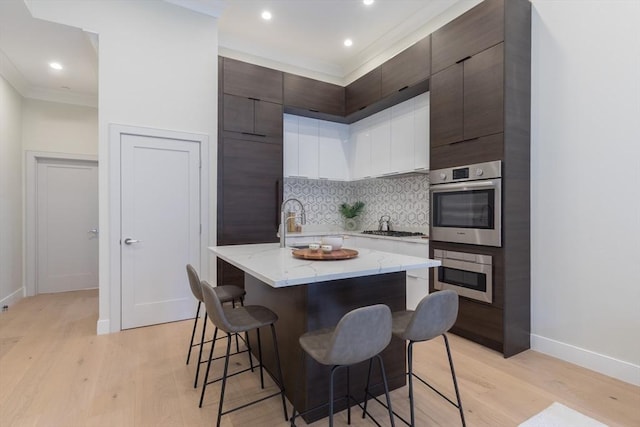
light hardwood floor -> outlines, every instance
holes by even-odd
[[[215,424],[219,389],[218,383],[208,388],[203,409],[198,408],[199,389],[192,388],[195,364],[184,365],[192,321],[177,322],[101,336],[95,336],[97,313],[97,291],[81,291],[61,294],[43,295],[22,300],[0,315],[0,426],[209,426]],[[640,388],[610,378],[530,350],[507,360],[499,354],[451,334],[451,343],[468,426],[515,426],[557,401],[611,426],[640,426]],[[415,370],[451,396],[453,391],[447,367],[446,356],[441,339],[415,346]],[[460,423],[456,409],[422,386],[416,386],[418,426],[456,426]],[[286,426],[279,400],[275,398],[223,417],[224,426]],[[230,379],[227,395],[228,403],[233,405],[259,390],[258,374],[244,374]],[[391,392],[396,411],[408,414],[406,388]],[[372,411],[385,426],[384,410],[375,404],[371,404]],[[374,425],[361,419],[355,410],[354,426]],[[336,417],[338,425],[346,425],[346,416],[343,412]],[[234,365],[247,365],[246,357],[241,357]],[[273,390],[273,384],[269,382],[264,394]],[[318,421],[312,426],[325,426],[327,421]]]

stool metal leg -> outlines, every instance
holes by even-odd
[[[467,427],[466,426],[463,409],[460,396],[456,377],[449,344],[446,334],[442,334],[444,339],[451,371],[455,391],[460,415],[463,427]]]
[[[412,356],[413,350],[413,346],[414,342],[410,341],[408,348],[408,372],[409,390],[410,412],[410,416],[411,426],[415,426],[415,412],[414,405],[413,384],[413,369],[412,362],[413,358]]]
[[[258,328],[256,329],[258,345],[259,364],[260,374],[261,388],[264,389],[263,365],[262,353],[261,344],[260,329]]]
[[[388,411],[389,412],[391,427],[395,427],[393,411],[392,410],[392,406],[389,393],[388,384],[384,367],[384,364],[381,356],[379,354],[375,356],[378,358],[382,378],[383,378],[384,385]]]
[[[232,338],[230,333],[227,333],[227,346],[225,358],[225,363],[223,375],[222,380],[222,384],[219,405],[217,420],[216,426],[219,427],[221,422],[222,411],[227,378],[228,372],[229,358]]]
[[[281,366],[277,338],[274,324],[270,325],[273,341],[277,367],[278,373],[278,379],[280,388],[284,414],[285,420],[286,422],[288,419],[288,415],[285,398],[285,389],[283,376]]]
[[[193,347],[193,342],[195,335],[197,325],[199,316],[199,314],[202,302],[198,301],[196,316],[195,316],[193,328],[190,342],[188,354],[186,362],[187,366],[189,364],[191,352]]]
[[[346,366],[347,379],[346,384],[346,396],[348,408],[347,407],[348,423],[350,426],[351,422],[351,414],[350,383],[350,370],[349,366]]]
[[[213,357],[214,350],[215,344],[217,338],[218,328],[216,327],[215,329],[208,360],[206,369],[205,376],[200,398],[199,405],[200,409],[202,406],[204,397],[208,381],[211,364]]]
[[[199,377],[200,363],[202,360],[202,354],[205,338],[206,327],[208,318],[205,315],[203,326],[201,338],[198,358],[198,362],[196,370],[196,375],[194,381],[194,388],[197,388],[198,379]],[[212,344],[212,349],[213,347],[213,342]]]
[[[296,394],[294,394],[294,398],[302,395],[302,374],[298,378],[296,386]],[[296,409],[296,404],[294,400],[293,405],[293,412],[292,416],[290,420],[290,426],[295,427]],[[305,357],[305,352],[301,350],[301,371],[305,372],[304,371]]]
[[[254,367],[252,359],[251,349],[250,345],[248,332],[245,332],[245,341],[247,348],[248,351],[247,351],[250,363],[250,368],[251,372],[254,372]]]
[[[335,372],[341,367],[338,365],[332,367],[330,377],[329,400],[329,427],[333,427],[334,397],[334,376]]]
[[[370,380],[372,368],[372,363],[373,359],[369,359],[369,363],[368,370],[367,379],[365,389],[365,399],[363,407],[363,411],[362,418],[364,419],[366,416],[366,412],[368,400],[368,393],[370,384]]]

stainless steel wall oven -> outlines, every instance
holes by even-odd
[[[492,256],[446,250],[434,249],[434,259],[440,260],[442,264],[434,273],[434,288],[440,290],[447,289],[451,289],[455,291],[460,295],[472,299],[493,304],[493,264]]]
[[[501,161],[490,162],[431,171],[430,175],[431,183],[431,239],[437,241],[462,243],[500,247],[502,243],[501,229],[502,209],[501,197],[502,181]]]

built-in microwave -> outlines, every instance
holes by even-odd
[[[501,161],[490,162],[431,171],[430,176],[431,183],[430,192],[430,200],[431,210],[430,214],[431,226],[430,238],[435,241],[453,242],[500,247],[502,243],[501,238],[501,221],[502,217],[501,192],[502,184]]]
[[[442,261],[440,265],[435,272],[434,288],[439,290],[448,289],[452,289],[462,296],[482,302],[493,303],[493,267],[492,256],[454,251],[434,249],[434,259]]]

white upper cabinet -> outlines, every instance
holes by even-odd
[[[353,180],[394,175],[412,172],[428,171],[429,166],[429,93],[425,93],[349,125],[284,114],[284,177],[303,177],[312,179]]]
[[[372,176],[371,157],[371,133],[369,127],[369,118],[364,119],[355,123],[350,126],[350,155],[351,177],[352,180],[367,178]]]
[[[371,125],[370,129],[371,139],[371,171],[373,176],[381,176],[390,173],[391,135],[391,108],[377,113],[371,116]]]
[[[284,177],[294,177],[299,176],[299,159],[298,161],[299,148],[298,139],[299,141],[298,121],[299,117],[294,115],[284,114],[283,119],[283,153]]]
[[[427,92],[412,99],[415,101],[414,107],[414,170],[419,171],[424,170],[428,170],[430,161],[429,156],[429,148],[430,144],[429,135],[430,101],[430,94]]]
[[[292,115],[284,114],[284,177],[300,177],[314,179],[349,180],[348,147],[349,130],[348,125]]]
[[[344,181],[349,180],[349,165],[348,161],[349,151],[349,125],[325,121],[319,121],[318,134],[318,174],[320,179],[339,180]]]
[[[425,93],[406,101],[391,108],[391,127],[392,143],[390,168],[393,173],[403,173],[417,171],[428,170],[429,162],[429,93]]]

